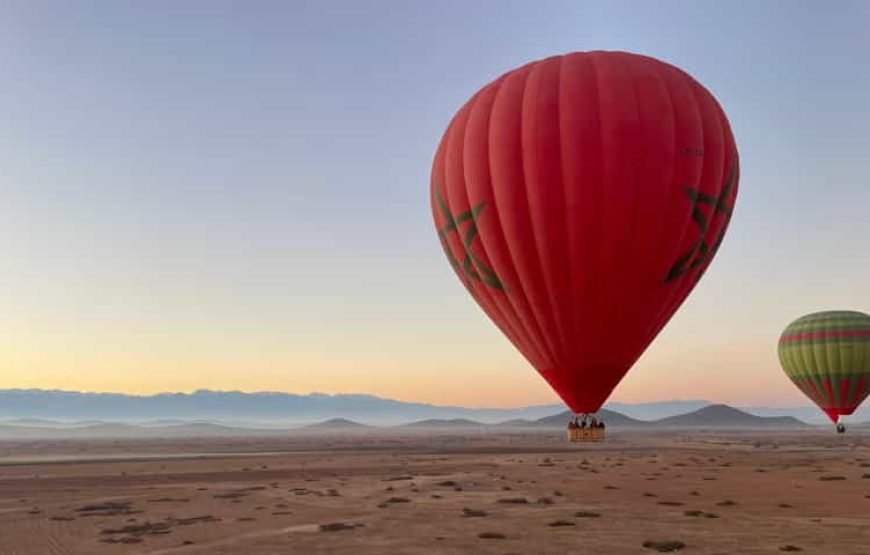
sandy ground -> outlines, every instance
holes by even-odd
[[[224,554],[351,553],[356,554],[477,553],[630,554],[658,552],[645,542],[682,542],[688,554],[766,554],[792,552],[847,555],[870,554],[870,435],[806,433],[660,434],[653,436],[614,432],[605,444],[567,445],[558,434],[512,435],[234,439],[175,441],[0,443],[0,554]]]

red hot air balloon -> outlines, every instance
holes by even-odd
[[[738,154],[726,116],[713,96],[690,76],[675,67],[652,58],[629,53],[595,51],[551,57],[512,70],[479,90],[455,115],[441,139],[431,170],[431,206],[438,235],[447,257],[463,284],[490,318],[576,413],[595,413],[698,282],[717,251],[729,223],[738,189]]]

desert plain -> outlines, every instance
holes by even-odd
[[[603,444],[567,444],[559,433],[361,434],[252,438],[14,441],[0,443],[0,554],[286,554],[291,553],[416,554],[429,553],[538,554],[632,554],[674,552],[699,555],[801,553],[860,555],[870,554],[870,434],[867,430],[838,435],[818,430],[793,432],[612,432]]]

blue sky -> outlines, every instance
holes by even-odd
[[[0,253],[0,332],[0,387],[48,387],[139,392],[208,388],[359,391],[417,400],[493,406],[553,401],[555,397],[467,297],[442,258],[427,210],[428,176],[435,145],[454,111],[480,86],[517,65],[549,55],[579,50],[619,49],[652,55],[686,69],[714,93],[730,117],[741,155],[741,190],[729,235],[703,282],[613,397],[619,401],[694,396],[729,402],[794,404],[803,400],[779,369],[774,351],[778,334],[791,319],[815,309],[850,308],[870,312],[868,239],[870,195],[865,168],[870,150],[870,78],[865,59],[870,50],[870,4],[863,2],[248,2],[18,2],[0,5]]]

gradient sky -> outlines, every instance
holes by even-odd
[[[806,402],[779,369],[774,346],[784,325],[802,313],[835,307],[870,311],[870,183],[867,178],[870,148],[869,2],[768,2],[399,2],[62,1],[6,0],[0,11],[0,388],[30,387],[142,393],[212,389],[361,392],[407,400],[481,406],[507,406],[555,402],[556,396],[477,308],[444,261],[430,219],[427,182],[434,149],[453,112],[479,87],[514,66],[552,54],[591,49],[621,49],[652,55],[686,69],[713,92],[728,113],[741,155],[741,191],[728,237],[705,278],[611,398],[622,402],[695,397],[737,404],[798,405]]]

